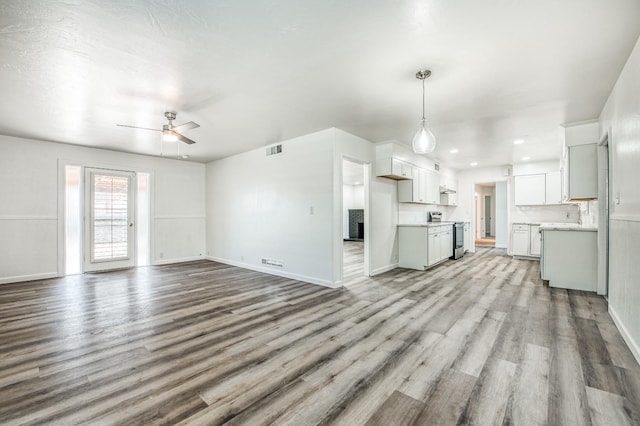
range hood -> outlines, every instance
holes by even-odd
[[[440,194],[455,194],[456,192],[455,190],[441,186],[440,187]]]

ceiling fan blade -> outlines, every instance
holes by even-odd
[[[159,129],[155,129],[142,127],[126,125],[118,124],[116,124],[116,126],[123,127],[138,129],[148,130],[157,131],[162,131]]]
[[[172,127],[171,130],[178,132],[180,132],[200,127],[200,125],[192,121],[176,126]]]
[[[196,142],[184,136],[179,133],[175,132],[172,129],[172,133],[178,138],[178,140],[188,144],[193,144]]]

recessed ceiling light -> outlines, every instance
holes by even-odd
[[[451,149],[449,152],[453,154],[460,152],[458,151],[460,150],[453,148],[455,149]]]
[[[524,161],[527,161],[531,159],[531,157],[527,156],[526,156],[522,157],[523,162]]]
[[[471,161],[470,166],[476,166],[479,164],[476,162],[472,162]]]
[[[513,143],[515,145],[523,144],[524,142],[524,140],[522,139],[517,139],[519,140],[514,140]]]

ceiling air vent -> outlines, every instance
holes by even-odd
[[[276,145],[270,146],[266,148],[266,155],[268,156],[282,153],[282,144],[278,144]]]

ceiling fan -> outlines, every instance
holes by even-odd
[[[176,117],[176,113],[168,111],[163,114],[167,119],[169,123],[162,126],[162,129],[156,129],[134,126],[119,124],[117,126],[137,129],[141,129],[162,132],[162,140],[168,142],[180,141],[189,144],[193,144],[196,142],[181,134],[184,131],[200,127],[200,125],[192,121],[177,126],[173,126],[172,122]]]

